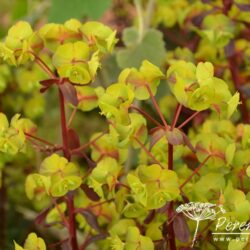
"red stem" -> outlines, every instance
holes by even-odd
[[[139,112],[140,113],[146,118],[152,122],[156,125],[160,127],[162,127],[162,125],[147,113],[141,109],[135,106],[136,105],[132,105],[129,107]]]
[[[201,112],[199,111],[197,111],[194,113],[188,118],[180,125],[179,124],[178,129],[181,129],[183,127],[189,122],[196,116]]]
[[[83,145],[78,148],[72,150],[71,153],[72,154],[76,154],[87,148],[88,146],[94,143],[108,132],[104,132],[102,133],[91,141],[90,141]]]
[[[170,250],[176,250],[175,237],[174,229],[173,226],[173,222],[172,218],[174,214],[173,209],[174,211],[174,203],[172,202],[170,202],[167,212],[168,218],[168,238],[169,242]],[[169,144],[168,145],[168,168],[169,170],[173,170],[173,145]]]
[[[174,211],[173,213],[174,207],[174,203],[172,202],[170,202],[169,207],[167,212],[168,216],[168,237],[170,250],[176,250],[175,235],[173,224],[173,220],[172,219],[174,215]]]
[[[65,105],[64,98],[63,94],[60,89],[58,89],[59,93],[60,112],[61,122],[62,137],[63,143],[63,149],[64,155],[69,161],[71,157],[70,152],[68,148],[68,144],[67,127],[65,111]],[[73,196],[69,195],[67,201],[67,205],[69,213],[69,227],[68,227],[70,238],[70,242],[72,250],[78,250],[78,246],[76,232],[75,218],[74,209],[74,201]],[[35,60],[38,65],[53,79],[57,78],[56,77],[56,76],[43,60],[32,52],[30,52],[35,58]]]
[[[68,141],[67,130],[66,119],[64,103],[64,99],[63,94],[60,89],[58,89],[59,93],[60,108],[61,120],[61,128],[62,132],[63,148],[64,154],[67,159],[70,160],[70,154],[68,148]]]
[[[74,199],[72,195],[68,195],[67,200],[67,204],[69,215],[69,228],[70,242],[72,250],[78,250],[78,246],[76,232],[75,218],[74,209]],[[64,98],[63,94],[60,89],[58,89],[59,93],[60,110],[61,118],[61,128],[62,132],[63,146],[64,155],[69,161],[71,157],[70,152],[68,148],[68,143],[67,128],[65,110],[65,105]]]
[[[56,76],[53,72],[48,66],[41,58],[31,51],[28,52],[33,55],[35,59],[35,61],[44,71],[45,72],[53,79],[57,78],[56,77]]]
[[[74,201],[73,196],[69,195],[67,201],[67,205],[69,212],[69,229],[70,239],[72,250],[78,250],[77,238],[76,233],[75,219],[74,206]]]
[[[176,250],[175,235],[173,224],[174,208],[174,203],[175,202],[171,201],[168,208],[167,212],[168,220],[168,238],[170,250]],[[169,170],[173,170],[173,145],[169,143],[168,144],[168,168]],[[175,112],[173,121],[171,125],[171,129],[172,131],[175,127],[181,112],[182,106],[181,104],[178,104]]]
[[[190,180],[191,180],[194,175],[198,173],[202,166],[208,161],[211,156],[212,155],[208,155],[204,160],[204,161],[200,163],[200,164],[193,172],[184,182],[180,187],[181,190]]]
[[[138,138],[134,136],[134,138],[136,141],[146,153],[154,162],[160,166],[161,166],[162,169],[164,169],[163,165],[157,160],[154,156],[145,146]]]
[[[36,140],[41,142],[50,146],[55,146],[55,145],[39,137],[33,135],[26,132],[24,132],[25,135]]]
[[[171,126],[171,130],[173,130],[175,127],[179,117],[182,107],[181,103],[180,105],[179,103],[176,108],[176,109],[173,122]]]
[[[166,129],[168,129],[168,124],[167,124],[165,119],[160,109],[154,96],[149,86],[147,84],[145,85],[147,89],[149,94],[154,106],[158,113]]]

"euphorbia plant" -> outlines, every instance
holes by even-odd
[[[182,60],[173,60],[166,73],[145,59],[139,68],[126,68],[120,74],[117,80],[105,89],[94,85],[96,74],[101,68],[101,60],[107,53],[111,52],[117,40],[114,31],[98,22],[81,23],[72,19],[63,24],[48,23],[35,32],[27,22],[20,21],[11,28],[4,42],[0,44],[0,55],[3,61],[18,67],[28,63],[37,64],[48,77],[40,80],[41,93],[57,88],[60,115],[61,143],[48,141],[37,136],[35,126],[32,122],[17,115],[9,123],[5,115],[1,113],[0,150],[8,158],[20,153],[25,153],[25,147],[31,143],[35,149],[47,152],[38,171],[27,176],[25,186],[27,196],[35,203],[41,203],[43,208],[35,221],[39,224],[59,228],[65,227],[69,233],[57,243],[66,249],[79,250],[86,249],[89,244],[94,243],[101,249],[129,250],[166,248],[173,250],[183,247],[187,249],[193,243],[188,231],[195,231],[195,224],[188,224],[183,216],[174,212],[178,204],[189,201],[211,202],[226,206],[229,218],[233,213],[234,218],[243,221],[249,219],[250,204],[246,193],[249,185],[246,180],[246,170],[250,161],[247,157],[249,149],[249,125],[240,124],[235,127],[229,120],[238,107],[240,96],[238,92],[232,94],[224,80],[215,76],[213,64],[205,61],[196,64]],[[95,109],[107,120],[108,129],[96,132],[86,144],[81,144],[77,131],[72,128],[72,122],[78,109],[86,112]],[[168,84],[177,105],[172,121],[166,120],[155,96],[160,84]],[[16,243],[14,248],[30,250],[35,248],[46,249],[44,241],[32,232],[26,240],[23,248]],[[186,134],[185,126],[206,109],[210,112],[211,119],[207,119],[201,127],[195,128]],[[143,101],[151,102],[155,110],[155,116],[151,115],[141,108]],[[183,108],[193,111],[185,121],[179,121]],[[206,241],[200,243],[203,249],[214,249]],[[184,159],[191,156],[198,168],[189,163]],[[66,104],[73,110],[67,121]],[[130,163],[131,151],[136,152],[134,163]],[[240,174],[240,180],[234,177]],[[204,231],[209,231],[207,226]]]

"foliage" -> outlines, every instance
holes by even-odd
[[[87,16],[97,19],[109,5],[111,1],[74,1],[65,3],[66,13],[61,12],[62,1],[52,1],[48,23],[33,25],[26,21],[19,21],[9,28],[6,36],[0,43],[0,91],[1,95],[0,132],[0,153],[1,193],[6,189],[24,215],[35,214],[35,223],[47,229],[33,228],[44,240],[31,232],[22,247],[14,241],[15,250],[47,249],[57,245],[63,249],[82,250],[93,244],[98,249],[130,250],[141,249],[190,249],[191,244],[196,244],[202,249],[248,249],[250,242],[238,242],[236,238],[229,242],[212,242],[211,231],[216,227],[207,220],[201,227],[202,232],[197,234],[197,225],[174,210],[183,203],[188,215],[189,204],[215,204],[225,209],[224,216],[234,222],[248,222],[250,215],[249,177],[250,173],[250,131],[247,92],[249,76],[249,21],[247,1],[135,1],[133,6],[139,14],[134,26],[125,28],[121,33],[100,22],[87,20],[83,22],[70,17],[80,18]],[[123,48],[116,47],[118,36],[122,36]],[[51,228],[56,234],[52,238],[47,228]],[[115,64],[107,75],[109,62]],[[19,187],[11,189],[13,183],[21,186],[19,196]],[[104,81],[116,75],[116,81]],[[124,1],[124,6],[131,5],[128,1]]]

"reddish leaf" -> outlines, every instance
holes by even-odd
[[[173,225],[176,238],[180,241],[184,243],[188,242],[189,240],[190,232],[187,224],[186,219],[183,214],[177,214],[174,219],[173,221]]]
[[[91,212],[92,211],[85,210],[80,212],[82,213],[81,214],[83,215],[87,222],[90,226],[92,228],[98,232],[101,232],[101,230],[98,223],[97,218],[98,217]]]
[[[69,149],[71,149],[72,150],[77,148],[80,147],[80,140],[78,135],[75,131],[75,130],[70,128],[70,130],[69,128],[67,132],[68,140],[68,145]]]
[[[59,83],[59,79],[45,79],[47,80],[43,80],[39,82],[39,83],[45,87],[48,87],[56,83],[57,85]]]
[[[184,143],[184,141],[182,133],[179,129],[175,128],[172,130],[168,130],[166,133],[167,138],[168,142],[172,145],[179,145]]]
[[[145,217],[144,223],[147,224],[148,224],[154,219],[155,215],[155,210],[154,210],[150,211],[150,212],[146,218]]]
[[[63,94],[64,97],[66,101],[67,101],[75,106],[79,105],[78,104],[78,102],[77,93],[75,87],[71,84],[69,82],[65,81],[65,82],[62,83],[64,84],[60,84],[58,85]]]
[[[153,128],[150,142],[150,149],[164,136],[166,135],[166,132],[164,131],[165,130],[159,127],[158,127],[154,129]]]
[[[43,211],[39,213],[37,217],[35,219],[35,223],[38,224],[38,225],[43,223],[46,218],[47,215],[51,209],[51,207],[49,207],[43,210]]]
[[[40,89],[40,93],[42,93],[46,92],[49,87],[44,87]]]
[[[236,6],[242,11],[249,12],[250,10],[250,4],[245,4],[235,3]]]
[[[186,134],[183,132],[182,133],[184,143],[191,151],[195,153],[196,152],[195,148],[194,148]]]
[[[233,40],[232,39],[226,47],[225,45],[224,51],[227,58],[229,58],[233,56],[234,56],[236,51],[235,50],[235,45]]]
[[[102,234],[95,235],[88,239],[85,244],[84,246],[86,247],[92,243],[98,241],[98,240],[102,240],[108,237],[110,235],[107,233],[100,233]]]
[[[87,185],[86,184],[82,184],[81,187],[81,188],[85,193],[89,199],[91,199],[93,201],[99,201],[100,199],[100,198],[94,190]]]

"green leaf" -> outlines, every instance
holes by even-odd
[[[88,66],[87,62],[89,59],[90,51],[89,47],[86,42],[78,41],[74,43],[67,43],[62,45],[58,47],[54,55],[53,56],[53,63],[56,68],[57,68],[58,72],[58,74],[62,77],[68,77],[70,81],[74,83],[85,84],[89,83],[91,81],[91,77]]]
[[[0,134],[1,136],[3,132],[9,127],[9,123],[7,118],[5,114],[1,113],[0,114]]]
[[[24,40],[30,37],[33,33],[33,31],[29,23],[24,21],[19,21],[9,29],[6,39],[5,43],[8,48],[12,49],[16,49],[21,48],[22,44],[22,40]]]
[[[99,87],[97,88],[99,89],[88,86],[83,86],[79,87],[77,86],[76,88],[78,101],[78,105],[77,108],[83,111],[89,111],[97,107],[98,105],[98,97],[97,93],[100,92],[104,92],[103,88]]]
[[[111,249],[114,250],[124,250],[124,245],[125,245],[117,235],[115,235],[109,238],[110,244]]]
[[[114,84],[113,84],[107,88],[105,93],[99,98],[99,106],[102,112],[108,119],[113,118],[119,123],[126,125],[128,124],[128,109],[130,105],[133,102],[134,98],[134,94],[133,89],[131,85],[127,85],[123,83],[116,83]]]
[[[147,194],[146,185],[141,182],[139,178],[134,175],[133,175],[129,173],[127,176],[127,181],[129,186],[130,186],[133,196],[135,200],[135,201],[140,203],[144,206],[146,206],[147,202]]]
[[[227,205],[229,209],[236,218],[241,221],[247,221],[249,217],[250,211],[250,203],[245,194],[242,190],[237,189],[233,187],[233,185],[231,181],[229,181],[224,193],[225,201],[225,205]]]
[[[123,213],[125,217],[130,218],[138,218],[146,215],[147,213],[146,209],[141,205],[137,203],[131,204],[132,203],[128,203],[124,208]]]
[[[25,183],[25,190],[26,194],[29,199],[37,198],[42,197],[43,194],[46,193],[49,195],[49,189],[51,184],[50,179],[49,177],[37,174],[31,174],[27,176]]]
[[[189,97],[197,87],[196,80],[196,68],[194,64],[189,62],[186,62],[182,60],[180,60],[175,62],[168,68],[167,73],[167,80],[169,84],[171,92],[173,93],[179,103],[184,104],[182,105],[187,106],[188,99]]]
[[[24,248],[20,247],[16,242],[14,242],[15,246],[15,250],[38,250],[36,249],[42,250],[46,250],[46,246],[44,240],[36,235],[35,233],[30,233],[25,241],[24,246]]]
[[[228,245],[228,250],[242,250],[246,248],[244,247],[248,244],[248,240],[242,241],[234,239],[232,241],[231,239]],[[244,238],[248,238],[248,236],[243,234],[241,235],[239,235],[239,237]]]
[[[199,63],[198,63],[196,71],[196,75],[197,79],[201,86],[203,82],[203,81],[209,79],[213,77],[214,73],[214,69],[213,65],[209,62],[204,62],[206,63],[201,62]]]
[[[69,176],[62,178],[64,177],[58,176],[53,176],[51,179],[51,185],[50,192],[53,197],[59,197],[63,196],[68,192],[76,189],[82,184],[82,180],[81,177],[77,176]]]
[[[61,213],[64,214],[67,208],[66,203],[64,202],[62,203],[57,205],[57,207],[55,207],[49,211],[49,212],[46,217],[46,223],[50,224],[53,223],[61,223],[62,221]],[[60,214],[59,212],[60,211]]]
[[[155,223],[150,223],[150,224],[147,229],[146,232],[146,236],[152,239],[153,240],[161,240],[163,236],[162,233],[161,228],[160,230],[161,225],[161,222],[157,222]]]
[[[200,178],[199,180],[193,187],[194,192],[197,197],[197,199],[195,200],[211,201],[213,194],[211,191],[213,190],[213,192],[218,192],[218,193],[225,188],[225,180],[222,174],[216,173],[208,173]]]
[[[234,157],[236,149],[236,144],[234,143],[232,143],[228,145],[225,152],[226,161],[228,165],[231,164],[232,161]]]
[[[138,31],[135,27],[129,27],[125,29],[124,28],[123,34],[123,38],[122,36],[123,41],[126,46],[126,47],[133,46],[134,46],[135,43],[139,40],[139,36]]]
[[[132,226],[128,228],[128,230],[126,238],[125,246],[124,250],[135,250],[133,249],[142,250],[152,250],[154,249],[154,245],[151,239],[148,237],[140,235],[140,232],[138,228],[136,227],[132,227]]]
[[[23,248],[14,241],[14,244],[15,250],[24,250],[24,248]]]
[[[72,175],[78,175],[79,173],[79,171],[77,167],[74,163],[68,162],[68,160],[67,159],[56,154],[52,154],[52,155],[44,159],[42,163],[41,162],[40,173],[47,176],[50,176],[54,174],[60,173],[67,176]]]
[[[139,100],[145,100],[149,98],[150,96],[147,88],[146,85],[150,88],[153,95],[155,95],[157,90],[157,86],[159,85],[160,81],[163,77],[163,75],[160,69],[155,65],[144,59],[138,71],[136,68],[128,68],[123,70],[120,74],[118,80],[121,83],[131,84],[133,87],[135,91],[135,97]]]
[[[246,170],[247,176],[250,177],[250,166],[248,166]]]
[[[162,37],[162,33],[156,30],[152,29],[146,31],[143,38],[141,42],[137,41],[139,35],[136,35],[136,31],[131,28],[130,27],[128,31],[124,31],[123,36],[123,40],[127,42],[128,47],[121,49],[117,52],[117,60],[118,64],[121,68],[132,67],[139,67],[143,60],[147,60],[154,64],[158,66],[162,65],[165,58],[166,51],[165,49],[164,42]]]
[[[234,112],[236,111],[237,107],[240,103],[240,96],[238,92],[237,91],[227,103],[228,107],[227,108],[227,118],[229,119]]]
[[[188,107],[192,109],[197,111],[201,111],[209,108],[213,100],[215,93],[214,88],[208,85],[204,85],[199,88],[195,90],[191,96],[188,101]]]
[[[94,44],[96,45],[95,49],[99,50],[101,53],[110,52],[114,49],[113,48],[117,41],[116,36],[116,31],[114,31],[110,28],[99,22],[94,21],[90,21],[85,23],[84,23],[80,29],[81,33],[82,33],[83,37],[88,39],[88,43]]]
[[[212,169],[220,168],[226,166],[226,162],[224,158],[225,152],[225,150],[228,145],[228,143],[225,138],[222,137],[212,133],[203,133],[198,135],[198,141],[196,145],[197,155],[199,162],[203,162],[207,156],[208,158],[209,154],[210,156],[209,160],[205,163]]]
[[[71,18],[74,18],[81,19],[86,16],[90,17],[92,19],[99,19],[103,14],[109,7],[112,1],[108,0],[83,0],[85,1],[79,0],[66,1],[60,0],[52,0],[51,6],[48,14],[50,23],[51,22],[57,22],[62,23],[67,20]]]
[[[218,48],[222,48],[228,44],[229,42],[234,36],[235,25],[234,24],[229,17],[223,14],[216,14],[211,15],[211,14],[204,17],[202,25],[203,29],[201,30],[196,29],[197,33],[210,42],[216,47]]]
[[[120,237],[124,237],[126,235],[128,227],[131,226],[135,226],[135,224],[136,224],[134,220],[130,219],[121,219],[111,227],[110,232],[111,234],[115,234],[119,236]]]
[[[103,160],[99,161],[97,165],[93,170],[90,176],[92,178],[101,183],[107,183],[108,181],[108,177],[113,177],[117,176],[121,168],[115,159],[110,157],[105,157]]]

